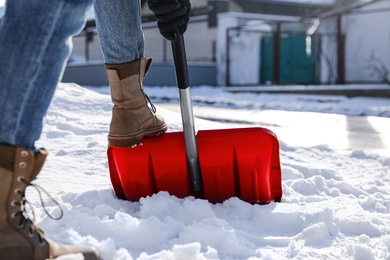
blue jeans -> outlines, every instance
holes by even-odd
[[[93,4],[94,0],[7,0],[6,5],[6,12],[0,23],[0,143],[23,147],[35,150],[35,141],[39,139],[42,129],[42,122],[52,98],[56,87],[62,76],[66,63],[71,51],[71,37],[79,32],[85,24],[85,14],[89,7]],[[131,61],[143,56],[143,36],[139,20],[139,0],[122,0],[118,1],[104,0],[98,0],[96,5],[99,33],[103,37],[100,41],[107,63],[121,63]],[[121,20],[129,19],[127,23]],[[138,8],[135,12],[134,8]]]
[[[140,0],[96,0],[94,7],[96,19],[96,24],[102,52],[106,63],[109,64],[120,64],[130,62],[139,59],[144,56],[144,38],[141,26]]]

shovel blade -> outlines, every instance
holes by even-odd
[[[206,199],[213,203],[219,203],[231,197],[237,197],[247,202],[265,204],[273,201],[280,202],[282,196],[281,173],[279,154],[279,143],[274,133],[267,129],[258,127],[250,128],[227,129],[221,130],[200,130],[196,136],[201,174],[203,182],[203,191],[195,192],[191,190],[189,175],[187,165],[185,144],[183,132],[171,132],[158,137],[144,138],[143,144],[133,148],[118,148],[108,147],[108,160],[111,180],[114,191],[118,198],[134,201],[161,191],[166,191],[175,196],[182,198],[189,196]]]

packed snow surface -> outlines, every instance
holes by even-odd
[[[49,151],[48,159],[36,182],[49,192],[61,205],[64,211],[63,218],[55,222],[44,213],[37,193],[30,187],[27,196],[35,209],[35,222],[44,230],[47,237],[63,243],[95,245],[100,251],[103,259],[298,259],[390,259],[390,156],[351,149],[341,153],[324,143],[311,146],[292,145],[293,137],[286,136],[279,138],[283,183],[283,202],[264,205],[253,205],[234,197],[215,205],[192,197],[178,198],[162,192],[135,202],[119,200],[113,195],[110,181],[106,154],[108,129],[111,116],[111,103],[107,88],[96,91],[73,84],[61,83],[58,88],[46,118],[46,122],[42,136],[36,145]],[[199,102],[212,113],[215,105],[254,111],[265,109],[278,109],[288,121],[288,110],[317,112],[316,117],[321,118],[330,113],[380,116],[390,124],[390,99],[370,99],[366,98],[348,99],[343,97],[235,94],[218,97],[215,93],[221,94],[223,90],[210,87],[194,88],[194,102]],[[163,115],[168,123],[171,131],[181,131],[181,114],[165,108],[156,103],[158,113]],[[227,128],[240,126],[240,122],[217,121],[195,118],[196,129]],[[174,88],[146,88],[147,93],[158,100],[172,101]],[[60,211],[52,201],[44,197],[47,210],[56,216]],[[310,121],[297,124],[302,129],[310,125]],[[316,132],[319,140],[326,129]],[[241,119],[247,122],[254,119],[249,116]]]

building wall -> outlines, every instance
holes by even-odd
[[[208,28],[208,20],[200,18],[191,21],[184,36],[187,54],[187,58],[189,61],[210,62],[214,62],[214,54],[216,37],[215,28]],[[171,44],[168,40],[164,39],[159,32],[157,27],[153,24],[148,24],[144,26],[144,32],[146,49],[145,52],[146,56],[149,56],[158,61],[172,61]]]
[[[270,15],[254,14],[235,12],[227,12],[218,15],[217,48],[217,79],[218,85],[237,84],[241,85],[246,84],[259,84],[261,79],[260,74],[261,55],[260,54],[261,44],[260,44],[262,33],[269,33],[273,30],[271,25],[276,21],[283,21],[287,23],[298,22],[301,18],[288,16]],[[227,41],[227,33],[229,29],[238,27],[247,29],[249,33],[242,33],[239,35],[230,37],[228,44]],[[229,53],[227,48],[230,48]]]
[[[380,73],[376,73],[374,69],[381,69],[385,72],[389,72],[390,68],[390,1],[381,1],[365,6],[355,13],[348,14],[343,17],[344,29],[346,36],[346,81],[352,82],[357,81],[375,81],[380,82],[389,81],[390,77]]]
[[[383,82],[390,79],[386,74],[390,69],[390,1],[382,0],[365,6],[354,12],[343,15],[343,30],[346,36],[345,61],[345,81],[350,82]],[[242,13],[241,7],[233,1],[228,1],[230,11],[235,10],[239,12],[230,12],[218,14],[218,27],[209,27],[207,14],[192,17],[185,36],[188,61],[207,62],[217,62],[217,81],[219,85],[225,85],[227,73],[226,33],[228,28],[242,26],[251,21],[262,20],[281,20],[287,23],[300,21],[299,17],[267,15]],[[255,84],[259,79],[260,75],[254,75],[260,71],[259,39],[250,34],[244,34],[233,41],[231,57],[232,63],[229,72],[233,83],[242,84],[246,83]],[[321,83],[334,83],[337,78],[337,26],[335,17],[321,20],[321,25],[316,34],[321,34],[321,53],[319,57],[319,79]],[[172,62],[171,44],[161,36],[155,22],[143,23],[146,44],[145,56],[152,57],[155,61]],[[85,37],[74,37],[74,44],[73,57],[82,60],[85,56]],[[89,60],[103,60],[96,35],[89,45]],[[193,8],[203,8],[208,5],[208,0],[191,1]],[[151,14],[146,4],[141,11],[145,15]],[[242,77],[245,73],[251,73],[246,78]]]
[[[215,56],[216,28],[208,28],[208,20],[204,17],[194,17],[188,27],[187,31],[184,35],[187,52],[188,61],[211,62],[215,61]],[[155,22],[150,22],[142,25],[145,39],[145,56],[151,57],[156,61],[172,61],[171,45],[169,41],[162,37],[157,27]],[[86,47],[86,38],[84,33],[73,38],[73,42],[72,61],[82,61],[86,60],[86,51],[88,48],[88,54],[89,60],[104,60],[101,52],[97,35],[93,35],[93,40],[88,43],[88,47]]]
[[[390,71],[390,1],[385,0],[381,0],[366,5],[358,9],[346,13],[342,13],[342,32],[345,36],[345,83],[366,83],[370,82],[377,83],[382,83],[386,81],[385,76],[386,71]],[[321,37],[320,45],[321,53],[319,57],[320,79],[320,83],[335,83],[337,80],[337,73],[338,67],[337,60],[338,56],[337,27],[337,16],[335,15],[321,20],[321,25],[316,33]],[[374,72],[377,70],[382,70],[382,74]],[[389,75],[386,80],[390,80]]]
[[[319,79],[320,83],[325,84],[331,84],[336,83],[337,77],[337,57],[338,53],[337,36],[337,26],[336,19],[332,18],[333,19],[327,19],[321,20],[321,24],[316,33],[318,35],[320,52],[319,53],[319,61],[318,59],[319,67]]]
[[[103,56],[100,47],[97,35],[95,33],[93,36],[92,41],[91,41],[86,44],[86,38],[84,34],[80,34],[80,35],[73,37],[73,47],[71,59],[70,61],[72,62],[77,61],[86,61],[87,59],[91,61],[95,61],[97,60],[104,61]]]

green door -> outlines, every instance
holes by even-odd
[[[273,81],[273,37],[269,36],[266,36],[262,38],[261,43],[261,57],[260,62],[261,66],[260,67],[260,80],[262,84]]]
[[[281,36],[280,49],[280,82],[283,84],[312,84],[316,82],[316,72],[315,65],[316,59],[315,38],[312,36],[312,42],[309,54],[306,50],[306,35],[292,35],[290,34]],[[262,43],[261,75],[261,83],[265,83],[268,81],[273,81],[273,42],[272,37],[263,37]]]

